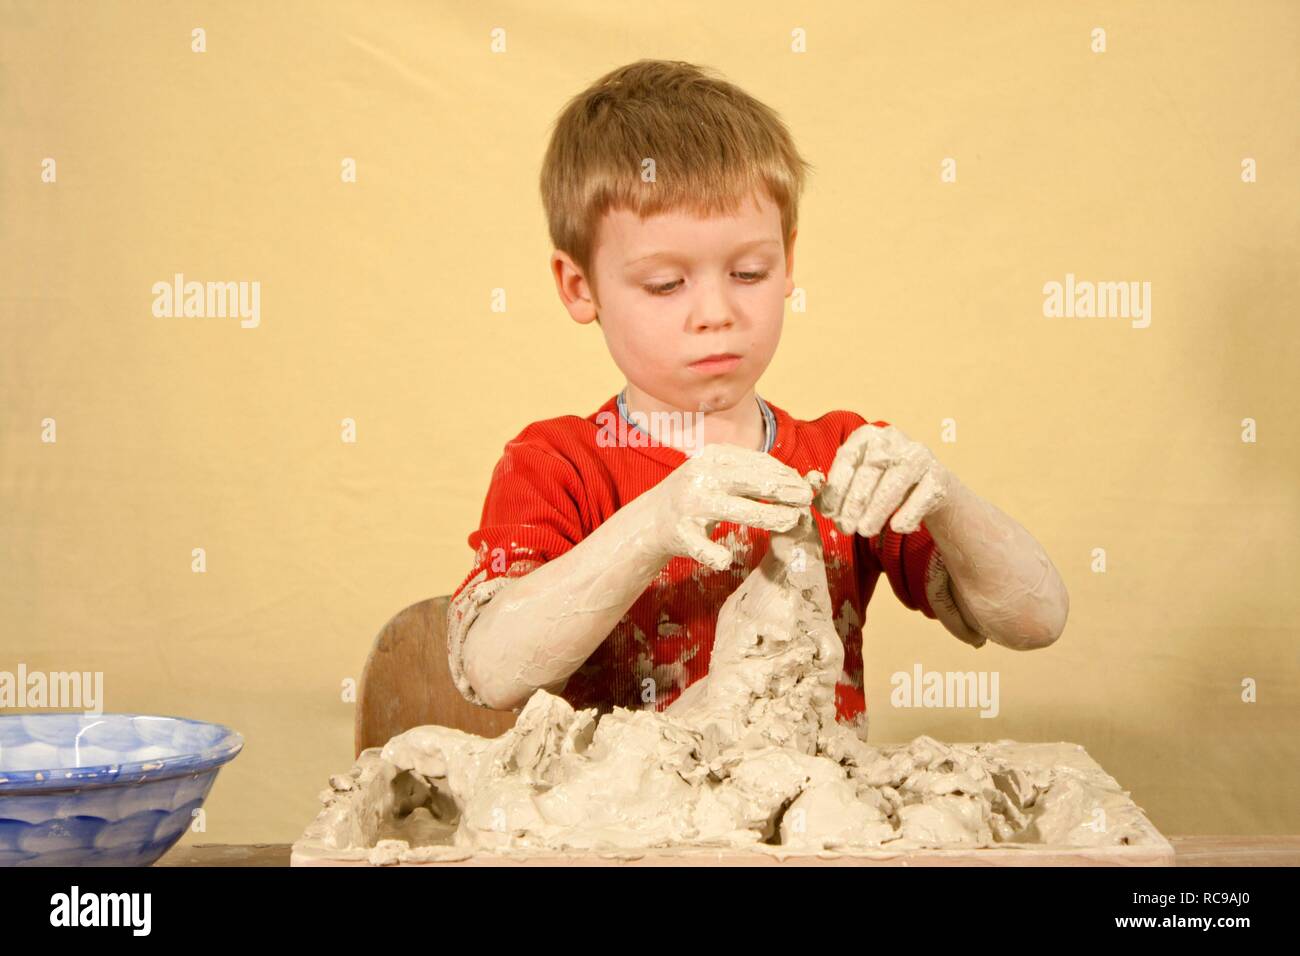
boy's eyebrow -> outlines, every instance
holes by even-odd
[[[625,264],[630,266],[653,259],[678,260],[684,258],[681,254],[673,250],[659,250],[629,261]],[[740,244],[732,252],[741,253],[757,247],[769,245],[781,245],[783,241],[778,238],[768,237],[750,240]]]

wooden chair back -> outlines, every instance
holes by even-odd
[[[435,724],[457,728],[480,736],[496,737],[514,725],[517,715],[511,711],[495,711],[469,703],[456,688],[450,676],[446,638],[447,613],[450,595],[443,595],[412,604],[393,617],[378,634],[365,662],[358,692],[354,726],[356,754],[369,747],[381,747],[394,736],[416,726]]]

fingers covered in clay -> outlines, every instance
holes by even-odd
[[[837,515],[840,511],[851,482],[861,461],[863,451],[876,426],[867,425],[855,430],[837,450],[817,504],[819,510],[830,518]]]
[[[718,571],[726,570],[732,562],[732,553],[723,545],[711,540],[702,523],[693,518],[683,517],[676,526],[672,546],[673,553],[691,558]]]
[[[859,465],[852,477],[844,496],[840,512],[835,516],[835,520],[841,531],[847,534],[855,533],[860,520],[873,496],[883,474],[880,468],[868,465]]]
[[[943,482],[937,474],[930,472],[924,475],[919,483],[912,489],[903,505],[894,516],[890,523],[890,527],[899,534],[908,534],[917,531],[924,516],[932,512],[945,500],[949,493],[949,486]]]
[[[888,519],[902,504],[909,491],[919,483],[931,469],[929,455],[910,452],[903,459],[889,466],[879,480],[857,523],[857,534],[869,537],[879,533]]]
[[[709,538],[714,523],[723,521],[774,532],[790,531],[813,502],[815,491],[809,481],[789,466],[762,452],[729,445],[709,445],[698,455],[683,464],[646,495],[652,497],[653,507],[649,512],[653,525],[649,538],[656,549],[668,556],[688,556],[717,570],[725,570],[732,562],[730,550]]]
[[[766,453],[734,446],[714,444],[707,446],[700,454],[679,468],[689,480],[706,487],[712,487],[729,494],[743,497],[768,500],[798,508],[808,507],[813,501],[813,492],[806,479],[795,470]]]
[[[758,503],[746,498],[720,494],[705,497],[701,504],[700,516],[712,521],[726,521],[772,531],[787,531],[798,521],[802,509],[783,505]]]
[[[950,477],[946,469],[923,444],[911,440],[897,427],[867,424],[854,431],[837,451],[825,483],[817,495],[815,504],[843,533],[873,536],[879,533],[887,521],[895,532],[909,533],[918,529],[922,520],[942,503],[947,496]]]

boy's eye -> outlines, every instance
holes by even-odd
[[[674,282],[657,285],[648,285],[642,286],[646,291],[654,295],[669,295],[682,280],[674,280]],[[733,274],[749,284],[757,284],[768,277],[770,270],[749,272],[738,272]]]

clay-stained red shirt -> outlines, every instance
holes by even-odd
[[[474,566],[453,595],[449,617],[454,618],[469,586],[503,576],[521,576],[571,548],[628,502],[655,485],[689,458],[680,450],[647,442],[647,447],[605,447],[596,440],[602,427],[618,427],[616,395],[589,417],[564,416],[533,423],[508,442],[492,476],[478,528],[467,539],[475,554]],[[654,679],[654,708],[661,710],[708,672],[717,616],[724,601],[761,561],[769,545],[768,531],[718,521],[712,539],[728,546],[736,557],[732,567],[720,573],[687,557],[672,557],[605,640],[568,681],[560,694],[575,707],[597,707],[602,714],[617,706],[644,709],[643,680]],[[930,576],[945,573],[925,523],[914,533],[899,535],[887,526],[872,539],[842,535],[829,519],[813,509],[823,542],[834,624],[844,644],[844,668],[836,690],[837,717],[842,723],[861,724],[867,710],[863,686],[862,629],[868,604],[882,570],[901,603],[936,619],[926,592]],[[866,420],[851,411],[831,411],[812,421],[797,420],[770,402],[778,428],[770,454],[803,474],[815,469],[827,474],[837,449]]]

